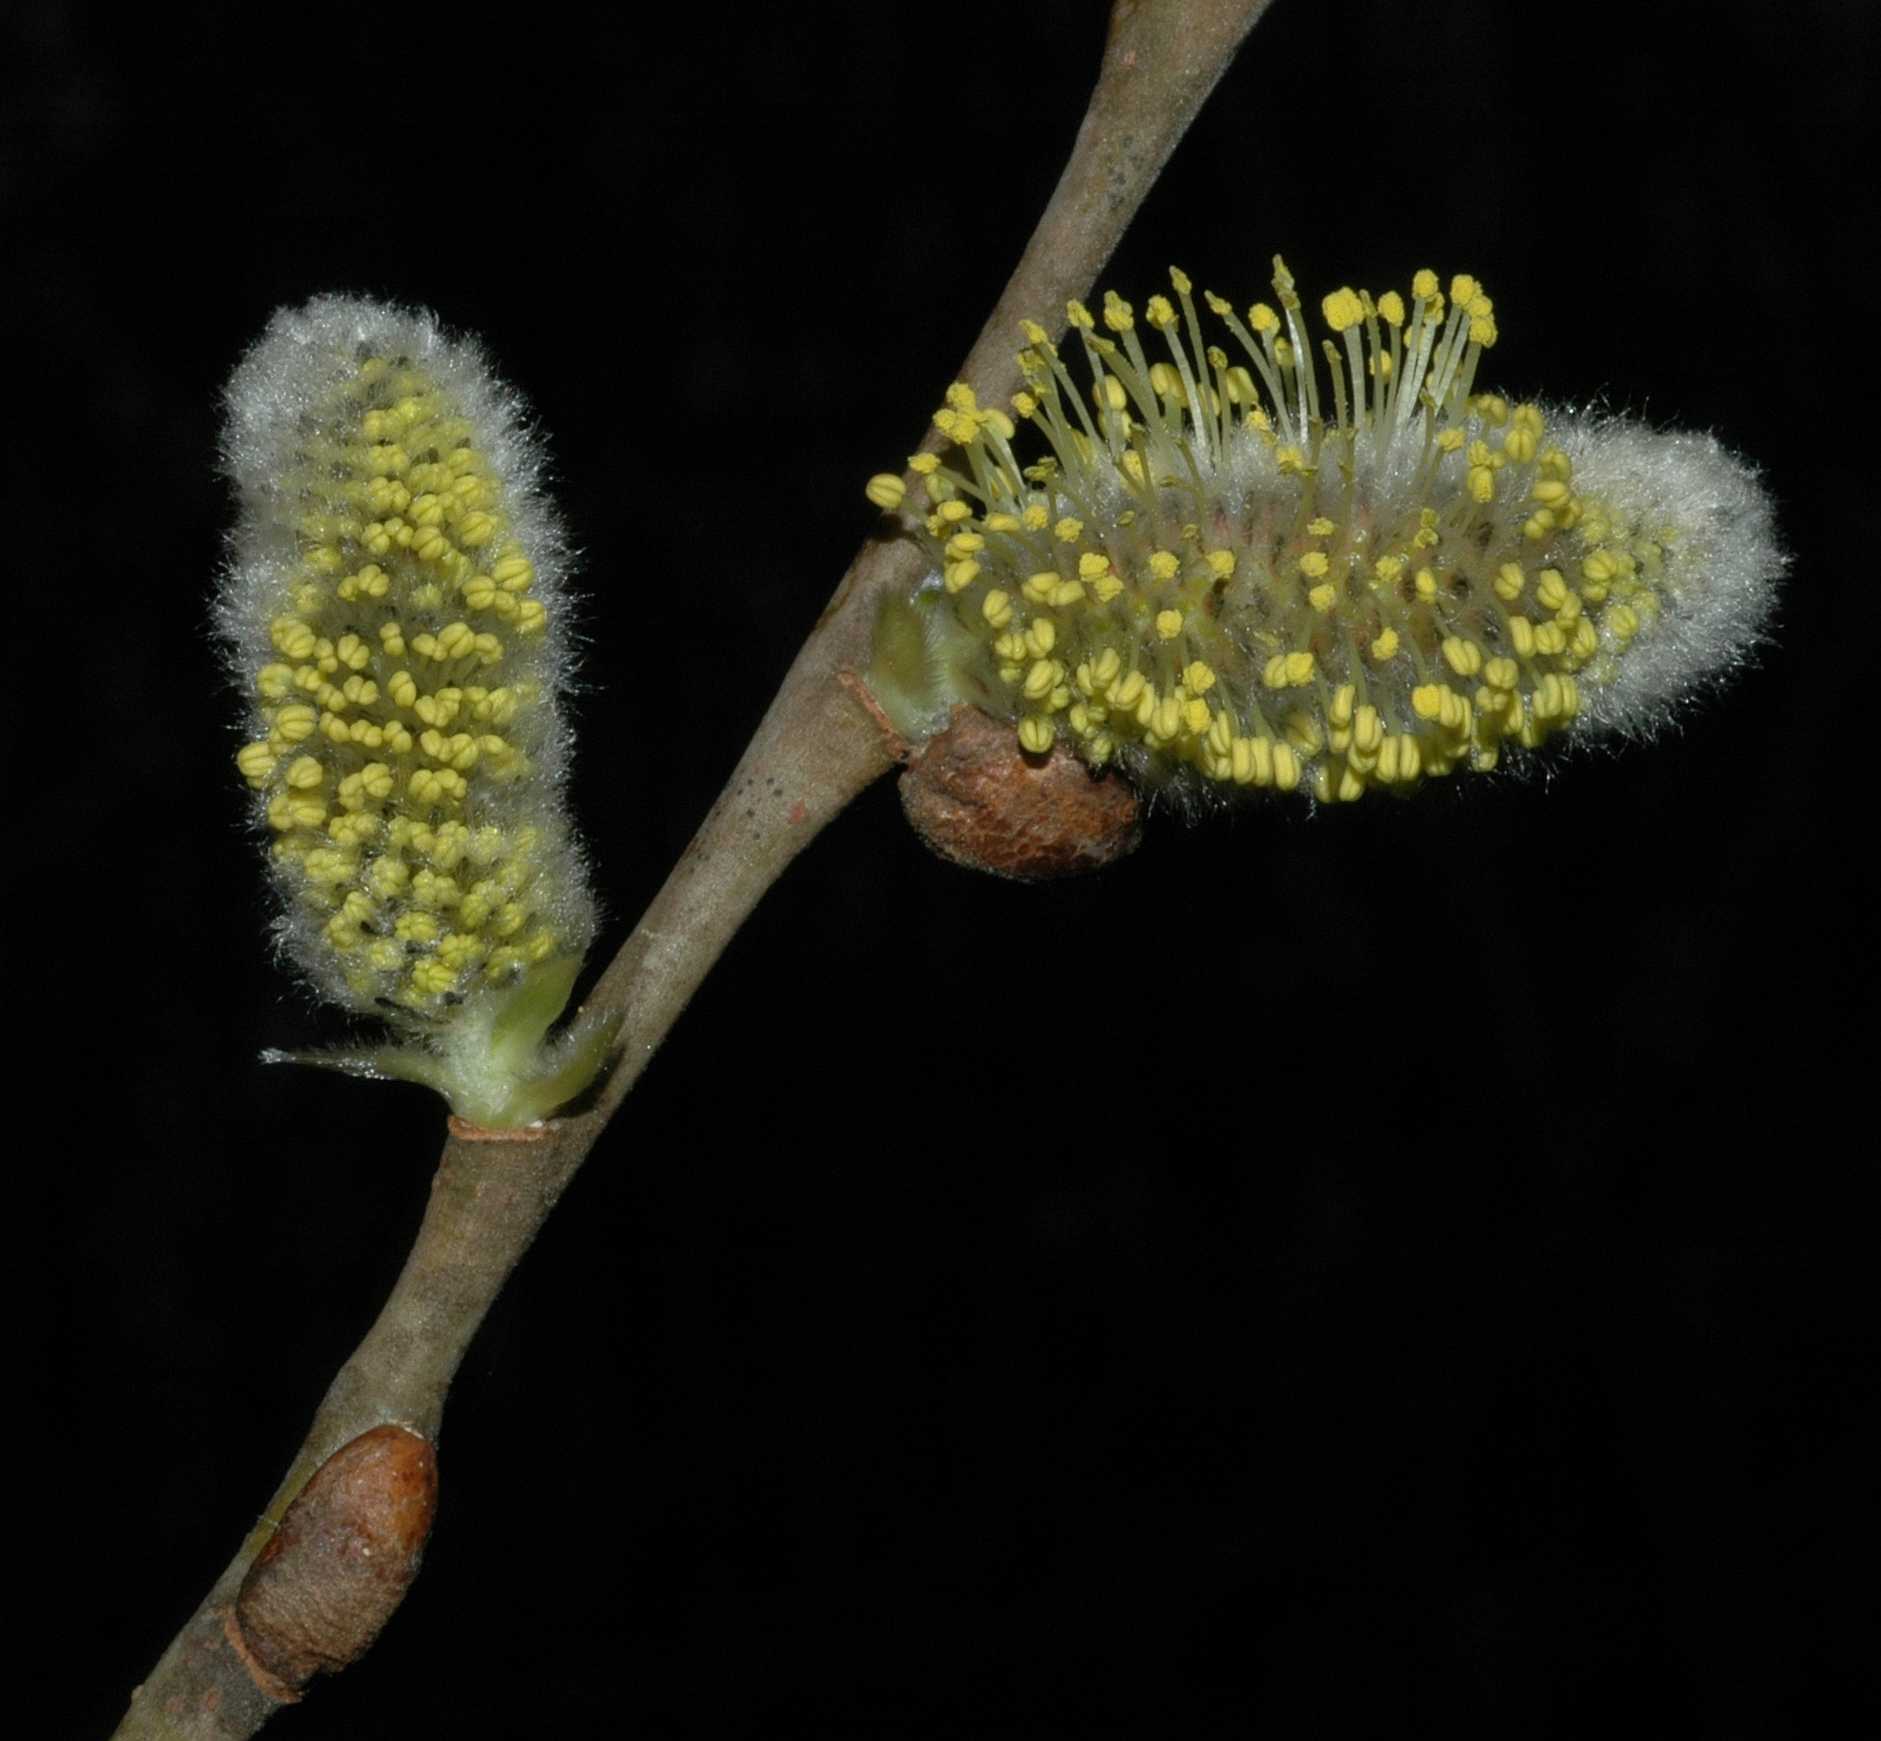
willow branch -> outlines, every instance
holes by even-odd
[[[485,1314],[556,1202],[731,937],[791,861],[859,792],[894,765],[897,748],[860,688],[877,598],[918,582],[926,559],[908,539],[870,542],[845,574],[722,792],[659,893],[591,993],[586,1009],[620,1014],[620,1057],[590,1108],[513,1141],[453,1124],[413,1249],[378,1321],[332,1382],[305,1440],[260,1521],[142,1686],[116,1734],[128,1741],[195,1741],[252,1735],[281,1704],[299,1697],[298,1671],[343,1666],[351,1645],[320,1630],[360,1631],[356,1587],[360,1542],[378,1543],[379,1568],[404,1556],[374,1588],[373,1632],[402,1594],[428,1529],[434,1445],[451,1380]],[[1019,385],[1012,337],[1021,316],[1047,317],[1089,289],[1168,157],[1268,0],[1116,0],[1100,77],[1061,180],[1017,268],[960,372],[982,403],[999,403]],[[272,1607],[254,1599],[265,1571]]]

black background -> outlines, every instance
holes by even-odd
[[[885,782],[829,830],[765,902],[671,1037],[473,1346],[445,1421],[442,1517],[418,1589],[370,1658],[276,1722],[281,1738],[433,1735],[1022,1737],[1434,1732],[1808,1736],[1871,1733],[1875,1643],[1847,1581],[1872,1582],[1875,1325],[1869,908],[1875,568],[1868,195],[1875,11],[1863,4],[1276,3],[1146,206],[1104,282],[1146,296],[1171,260],[1245,304],[1283,250],[1308,292],[1473,270],[1499,305],[1491,384],[1712,429],[1766,468],[1796,561],[1760,665],[1663,742],[1330,815],[1269,803],[1193,830],[1163,817],[1138,858],[1094,882],[1036,891],[977,880],[922,853]],[[590,639],[574,795],[619,941],[679,852],[873,516],[860,485],[911,449],[1056,181],[1099,58],[1101,8],[672,7],[650,25],[539,6],[477,26],[449,10],[169,7],[137,19],[41,0],[10,7],[0,201],[8,386],[3,449],[11,660],[8,945],[27,1409],[44,1485],[21,1550],[61,1734],[101,1735],[238,1541],[395,1274],[422,1206],[441,1121],[426,1094],[259,1067],[256,1050],[336,1033],[268,961],[228,693],[205,628],[228,502],[212,468],[220,382],[273,306],[333,287],[420,301],[483,338],[550,432]]]

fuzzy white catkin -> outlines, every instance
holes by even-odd
[[[870,682],[891,722],[917,742],[944,726],[959,700],[1011,723],[1026,755],[1063,748],[1177,801],[1237,791],[1299,791],[1326,802],[1407,790],[1432,777],[1526,767],[1542,745],[1615,731],[1651,737],[1689,697],[1739,668],[1762,638],[1786,561],[1758,472],[1709,435],[1658,431],[1623,417],[1475,392],[1476,372],[1498,336],[1495,306],[1474,277],[1416,273],[1408,296],[1341,289],[1321,301],[1322,340],[1284,262],[1275,259],[1275,301],[1239,314],[1224,297],[1201,295],[1234,350],[1206,343],[1190,280],[1180,271],[1139,309],[1108,292],[1098,313],[1072,302],[1065,350],[1031,322],[1011,416],[956,382],[933,418],[949,447],[910,457],[908,476],[876,475],[866,493],[928,546],[933,567],[911,596],[881,612]]]
[[[445,335],[429,313],[331,295],[276,314],[229,382],[223,459],[241,502],[217,613],[249,712],[240,763],[271,841],[279,946],[315,987],[349,1009],[385,1015],[406,1032],[431,1037],[556,963],[578,961],[596,929],[595,907],[564,797],[571,739],[559,705],[571,672],[566,537],[542,487],[544,456],[518,396],[495,377],[475,342]]]
[[[1602,682],[1583,683],[1580,728],[1646,737],[1671,724],[1684,701],[1729,679],[1761,643],[1775,604],[1777,581],[1788,566],[1777,536],[1772,502],[1756,470],[1709,433],[1656,429],[1623,416],[1564,411],[1553,416],[1554,437],[1575,462],[1577,480],[1589,494],[1624,503],[1639,521],[1684,527],[1686,538],[1666,566],[1663,609],[1653,633],[1634,642]]]

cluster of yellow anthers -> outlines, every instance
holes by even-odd
[[[223,613],[251,705],[253,735],[235,757],[273,836],[272,863],[285,900],[280,937],[314,982],[344,1003],[422,1027],[452,1021],[460,1005],[583,952],[593,930],[593,908],[559,797],[565,741],[556,706],[565,654],[549,618],[562,552],[558,528],[532,484],[536,463],[513,407],[469,345],[445,340],[425,316],[329,298],[278,316],[231,383],[228,464],[245,498]]]
[[[1275,299],[1239,314],[1221,297],[1203,294],[1237,349],[1205,344],[1190,279],[1172,269],[1175,302],[1157,294],[1139,311],[1109,292],[1099,313],[1067,306],[1093,381],[1082,393],[1046,330],[1028,321],[1011,416],[955,384],[934,420],[954,449],[909,460],[934,570],[920,597],[922,659],[895,658],[892,612],[878,633],[877,677],[895,723],[919,736],[936,702],[965,699],[1013,722],[1028,753],[1068,741],[1094,767],[1118,759],[1140,780],[1191,772],[1226,786],[1307,790],[1340,801],[1462,768],[1493,769],[1511,745],[1530,750],[1586,713],[1622,725],[1704,674],[1689,662],[1658,673],[1656,695],[1626,695],[1621,672],[1669,613],[1720,616],[1739,650],[1763,608],[1744,594],[1707,607],[1708,569],[1727,522],[1762,519],[1759,584],[1781,567],[1752,475],[1703,438],[1675,438],[1643,471],[1619,458],[1642,431],[1473,391],[1480,355],[1497,339],[1494,305],[1474,278],[1418,272],[1407,296],[1340,289],[1322,301],[1331,404],[1319,383],[1296,284],[1276,258]],[[1732,498],[1718,513],[1689,501],[1694,460],[1719,464],[1711,492]],[[885,473],[869,481],[869,498],[889,512],[909,501],[909,480]],[[1049,451],[1028,465],[1015,452],[1016,419],[1031,424]],[[1168,355],[1151,361],[1140,327],[1152,328]]]

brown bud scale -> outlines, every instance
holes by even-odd
[[[231,1630],[263,1689],[276,1699],[293,1699],[316,1673],[341,1670],[364,1653],[399,1604],[416,1574],[438,1503],[436,1454],[428,1440],[403,1426],[384,1425],[365,1432],[338,1449],[310,1478],[249,1570],[236,1601]]]
[[[1141,837],[1138,800],[1128,782],[1115,772],[1096,777],[1074,754],[1058,745],[1042,757],[1022,753],[1012,728],[969,706],[956,707],[950,726],[913,753],[898,783],[905,815],[926,846],[951,862],[1017,880],[1051,880],[1103,868],[1134,851]]]

